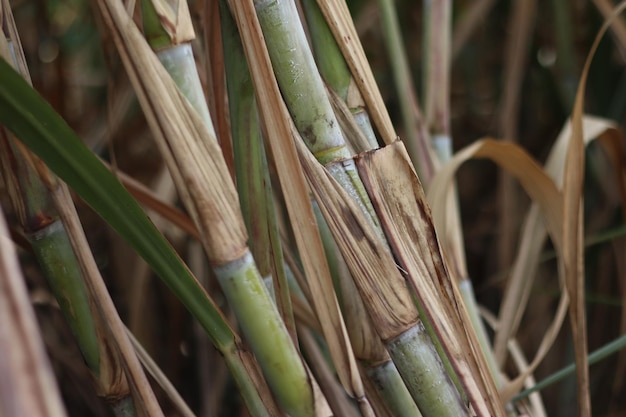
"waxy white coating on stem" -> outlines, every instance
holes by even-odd
[[[208,107],[200,81],[191,45],[188,42],[158,51],[157,56],[167,71],[172,77],[180,90],[194,108],[200,115],[214,137],[215,133]]]
[[[243,256],[224,265],[212,267],[226,297],[233,309],[245,336],[280,404],[292,417],[309,417],[314,415],[313,399],[306,371],[302,360],[292,341],[273,301],[256,267],[251,253],[247,251]]]
[[[449,377],[433,344],[422,323],[418,322],[417,324],[387,343],[387,348],[405,383],[424,417],[453,417],[470,416],[469,409],[464,403],[455,386]]]
[[[421,417],[422,415],[412,398],[393,361],[390,360],[367,369],[366,372],[369,378],[373,381],[376,388],[394,417]]]
[[[273,0],[269,1],[255,1],[256,11],[261,24],[275,74],[280,86],[282,94],[296,126],[307,146],[323,164],[334,159],[351,157],[345,146],[345,141],[334,113],[308,43],[294,3],[290,0]]]

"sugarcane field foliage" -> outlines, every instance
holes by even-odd
[[[610,417],[626,416],[626,177],[624,135],[626,109],[626,2],[603,0],[423,0],[0,0],[0,416],[397,417],[495,416]]]

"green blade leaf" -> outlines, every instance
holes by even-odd
[[[0,59],[0,122],[10,130],[33,152],[47,164],[50,169],[71,187],[113,228],[139,253],[207,331],[216,347],[222,351],[232,345],[235,335],[217,308],[170,245],[152,223],[139,205],[117,179],[86,146],[58,114],[24,80],[5,60]]]

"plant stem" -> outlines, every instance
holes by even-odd
[[[367,375],[374,383],[378,391],[385,401],[391,412],[394,417],[421,417],[422,415],[401,377],[396,366],[393,361],[389,360],[385,362],[366,368]]]
[[[318,5],[315,0],[304,0],[302,3],[309,30],[319,72],[326,82],[337,94],[350,110],[357,125],[367,140],[369,146],[365,149],[359,149],[355,151],[360,152],[378,147],[378,143],[362,98],[342,53]]]
[[[276,307],[261,279],[251,254],[247,252],[244,256],[223,266],[214,266],[213,269],[224,292],[234,310],[239,323],[258,360],[263,371],[284,409],[292,416],[314,416],[313,401],[306,371],[301,358],[295,349],[283,322],[277,312]]]
[[[469,416],[469,410],[463,404],[458,392],[454,387],[447,374],[434,346],[421,322],[414,326],[391,341],[387,345],[392,358],[424,417],[449,417]]]
[[[191,45],[189,42],[184,44],[176,45],[157,51],[157,56],[179,88],[194,108],[200,115],[212,134],[212,137],[216,137],[214,128],[206,100],[199,77]]]
[[[250,237],[249,244],[261,276],[266,277],[286,326],[294,341],[296,341],[296,330],[288,284],[285,272],[283,255],[272,194],[271,182],[259,120],[253,85],[241,41],[237,32],[236,25],[226,5],[221,1],[220,8],[222,35],[224,46],[225,69],[228,74],[227,82],[238,193],[243,217]]]

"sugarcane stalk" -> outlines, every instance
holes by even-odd
[[[161,126],[153,125],[153,129],[160,133],[158,144],[167,161],[183,201],[201,232],[201,239],[210,263],[227,298],[270,386],[284,410],[293,416],[312,416],[314,412],[313,393],[304,364],[271,297],[266,288],[246,244],[247,237],[233,183],[229,176],[212,128],[207,127],[208,143],[199,143],[200,138],[181,138],[160,132]],[[143,24],[164,22],[161,29],[147,29],[147,33],[167,32],[173,44],[187,38],[181,35],[190,32],[184,28],[170,28],[172,22],[188,22],[188,18],[177,13],[189,14],[187,8],[179,5],[185,1],[178,2],[178,8],[171,8],[167,2],[155,0],[143,2],[148,15],[152,6],[159,18],[145,20]],[[212,175],[221,188],[199,185],[194,182],[203,175]],[[206,171],[208,166],[213,167],[213,172]],[[154,92],[150,90],[143,90],[147,95]],[[154,102],[158,98],[155,91]]]
[[[0,84],[0,101],[2,120],[6,127],[19,136],[25,144],[49,166],[54,167],[55,173],[72,187],[111,225],[116,229],[159,274],[168,287],[185,305],[192,315],[196,317],[224,358],[252,415],[261,417],[274,416],[278,413],[257,369],[257,365],[248,349],[243,348],[241,341],[231,328],[224,317],[162,235],[149,220],[138,204],[111,173],[82,142],[63,120],[41,98],[4,60],[0,60],[0,72],[7,83]],[[33,108],[42,119],[32,119]]]
[[[415,88],[411,77],[410,66],[406,55],[406,51],[400,30],[400,26],[394,0],[377,0],[381,14],[381,20],[385,44],[388,53],[401,114],[405,137],[404,141],[421,180],[428,184],[437,167],[432,159],[427,126],[415,97]]]
[[[307,21],[313,49],[320,74],[328,84],[346,104],[359,128],[367,141],[367,148],[354,149],[357,153],[369,149],[377,148],[378,144],[363,100],[341,51],[316,1],[312,0],[304,0],[302,3],[305,17]]]
[[[0,207],[0,351],[0,370],[3,382],[0,386],[0,416],[22,416],[65,417],[67,414],[61,398],[61,394],[42,339],[33,307],[19,263],[15,247],[11,240],[5,218]]]
[[[296,127],[300,133],[304,142],[319,162],[326,165],[332,162],[341,161],[327,168],[339,183],[353,196],[380,234],[382,240],[383,235],[368,197],[359,178],[353,163],[349,160],[351,155],[328,97],[322,79],[316,66],[293,1],[277,0],[254,0],[258,18],[264,33],[269,54],[279,86]]]
[[[452,158],[453,153],[450,129],[450,104],[449,100],[451,33],[451,0],[430,0],[425,5],[425,20],[426,24],[425,41],[425,50],[428,55],[425,74],[425,99],[428,119],[432,137],[432,145],[440,163],[445,164]],[[470,317],[487,363],[494,379],[499,386],[503,383],[497,364],[484,324],[479,316],[477,303],[467,271],[465,253],[463,246],[463,232],[456,193],[456,186],[454,186],[455,197],[451,206],[447,208],[448,220],[451,224],[452,236],[446,236],[447,248],[456,278],[468,313]]]
[[[420,390],[413,390],[412,393],[424,416],[453,416],[466,415],[467,411],[459,408],[459,404],[464,403],[448,375],[433,343],[427,333],[423,324],[419,323],[389,342],[390,353],[407,386],[419,386]],[[406,372],[409,368],[412,372]],[[414,362],[418,360],[419,364]]]
[[[225,63],[225,70],[228,75],[227,80],[233,146],[238,193],[243,218],[250,236],[249,245],[257,266],[277,304],[287,328],[296,341],[296,331],[277,222],[272,196],[271,181],[261,131],[252,81],[235,23],[225,3],[220,1],[220,13]]]
[[[303,393],[309,392],[310,388],[306,373],[300,373],[299,368],[304,371],[301,358],[293,348],[292,342],[283,322],[277,313],[275,305],[260,277],[251,255],[248,251],[243,257],[225,265],[214,267],[214,271],[225,295],[233,307],[237,319],[261,366],[267,379],[275,384],[275,389],[280,393],[282,406],[292,415],[313,415],[313,403],[302,404]]]
[[[365,371],[368,377],[373,383],[387,406],[394,417],[420,417],[422,415],[411,395],[395,364],[392,360],[386,360],[385,362],[367,367]]]
[[[394,417],[419,417],[421,414],[390,356],[376,331],[362,299],[343,259],[339,254],[331,232],[321,212],[318,204],[313,204],[318,225],[336,292],[340,303],[354,352],[357,359],[361,362],[366,374]]]
[[[10,199],[14,207],[21,225],[72,333],[87,365],[98,382],[96,389],[112,408],[115,415],[122,417],[135,415],[132,397],[118,359],[111,354],[113,348],[103,336],[102,320],[96,323],[93,313],[93,295],[87,292],[83,269],[58,210],[56,202],[51,193],[51,187],[55,187],[58,180],[52,175],[39,159],[22,146],[16,138],[3,128],[0,128],[0,163]],[[11,41],[0,46],[5,59],[11,58],[14,67],[18,67],[26,81],[31,82],[19,42]],[[123,415],[113,405],[120,399],[126,399],[130,404]],[[9,8],[3,3],[8,21],[4,26],[11,32],[13,23]],[[9,35],[17,40],[17,34]]]
[[[260,24],[264,31],[266,42],[276,77],[288,108],[305,144],[318,161],[326,166],[327,170],[347,192],[366,216],[378,237],[381,250],[388,252],[382,230],[375,214],[370,208],[371,202],[355,169],[354,161],[346,157],[347,149],[322,83],[309,49],[293,3],[289,1],[279,0],[274,1],[256,0],[255,5]],[[400,323],[393,313],[380,321],[374,320],[377,329],[384,340],[388,341],[407,329],[406,324],[417,322],[417,312],[414,307],[407,306],[407,318],[412,317],[407,323]],[[367,283],[370,287],[359,287],[363,298],[372,297],[372,293],[385,294],[377,285],[377,278]],[[423,400],[419,393],[423,388],[424,381],[419,378],[409,378],[412,384],[408,387],[415,400]],[[464,415],[467,411],[457,393],[448,403],[457,403],[457,407],[451,410],[452,415]],[[411,301],[403,278],[399,277],[397,290],[405,293],[402,297]],[[354,276],[354,271],[353,275],[358,285],[369,279]],[[416,357],[414,361],[404,362],[403,365],[418,365],[419,361]],[[345,217],[345,213],[336,213],[337,218]],[[413,341],[422,339],[401,339],[401,344],[408,340]],[[443,375],[440,380],[445,380],[446,371],[442,368]],[[320,204],[325,195],[320,195],[317,199]],[[388,306],[394,303],[390,300],[383,300]],[[417,352],[419,349],[406,349],[406,352]],[[374,314],[387,314],[375,310]],[[387,347],[395,350],[397,345]],[[330,222],[330,217],[325,215],[326,220]],[[453,386],[449,391],[456,392]],[[370,309],[378,308],[370,305]],[[385,326],[391,324],[391,329]]]
[[[0,163],[9,196],[24,231],[42,268],[87,364],[97,376],[100,371],[100,361],[97,337],[89,303],[80,268],[48,190],[42,181],[36,169],[37,160],[20,149],[15,139],[4,128],[0,128]],[[18,65],[17,55],[23,53],[14,49],[14,42],[10,41],[8,44],[14,67]],[[8,7],[5,13],[11,13]]]
[[[180,90],[201,117],[215,138],[215,132],[203,89],[200,80],[191,46],[191,42],[195,37],[187,6],[176,10],[164,0],[141,0],[144,35],[157,56]],[[186,5],[186,0],[177,3]]]

